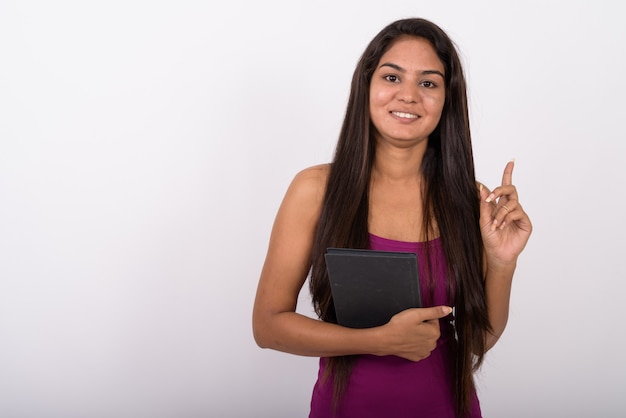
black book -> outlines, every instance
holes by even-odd
[[[366,328],[379,326],[388,322],[392,316],[406,309],[421,307],[421,303],[417,257],[415,253],[336,248],[328,248],[325,257],[337,319],[340,325],[355,328]]]

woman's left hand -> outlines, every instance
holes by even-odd
[[[480,225],[487,261],[506,264],[515,262],[529,239],[532,229],[531,221],[519,202],[517,190],[512,183],[512,174],[515,162],[511,161],[505,167],[501,185],[490,192],[484,185],[479,184],[480,204]]]

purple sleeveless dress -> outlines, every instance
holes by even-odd
[[[333,414],[333,393],[332,378],[322,381],[323,372],[327,359],[321,357],[317,383],[313,390],[309,418],[456,418],[451,386],[450,344],[453,337],[453,329],[447,321],[440,320],[441,336],[434,351],[424,360],[414,362],[395,356],[385,356],[363,355],[358,357],[353,367],[344,398]],[[420,287],[423,306],[452,305],[447,296],[445,280],[446,272],[445,259],[440,239],[436,239],[427,243],[401,242],[387,239],[370,234],[370,248],[374,250],[413,252],[417,253],[420,275]],[[432,271],[434,275],[434,292],[430,290],[428,281],[424,279],[427,274],[425,249],[428,244]],[[472,399],[470,418],[478,418],[482,417],[478,400],[474,392]]]

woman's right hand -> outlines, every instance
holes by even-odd
[[[412,361],[419,361],[429,356],[431,352],[435,349],[437,341],[440,336],[440,332],[439,319],[449,315],[452,311],[451,307],[443,306],[426,308],[414,308],[405,310],[393,316],[389,322],[381,327],[381,331],[384,333],[386,345],[389,351],[384,353],[384,355],[394,355],[405,358]]]

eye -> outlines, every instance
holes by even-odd
[[[433,82],[428,80],[427,80],[420,82],[420,86],[427,88],[434,88],[438,86]]]
[[[396,83],[400,81],[398,76],[393,74],[388,74],[390,75],[385,75],[383,78],[388,81],[392,83]]]

